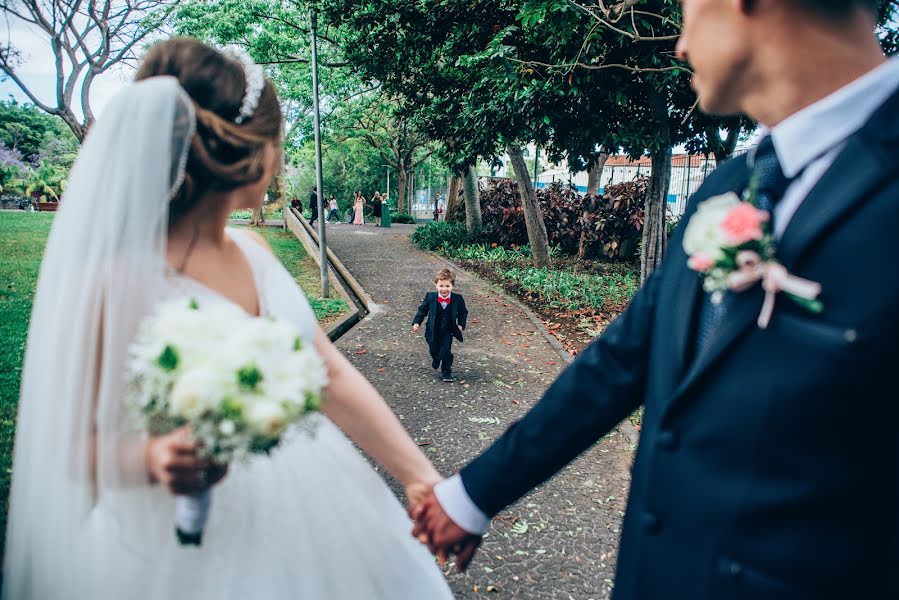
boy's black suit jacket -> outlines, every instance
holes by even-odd
[[[822,284],[823,313],[811,314],[779,294],[768,329],[756,326],[764,294],[759,286],[735,295],[719,328],[698,356],[692,357],[701,284],[682,248],[685,225],[701,200],[746,187],[750,172],[745,156],[720,165],[694,196],[662,262],[625,311],[552,385],[537,405],[460,473],[471,500],[491,516],[552,476],[640,406],[646,407],[618,555],[615,599],[801,600],[899,598],[899,396],[895,363],[899,347],[899,94],[895,94],[847,141],[834,163],[806,197],[783,233],[776,255],[790,273]]]
[[[427,315],[427,322],[425,330],[425,338],[429,345],[433,343],[436,316],[438,312],[437,302],[438,292],[428,292],[418,309],[412,323],[420,325]],[[461,342],[463,338],[460,327],[466,327],[468,313],[464,299],[460,294],[451,292],[449,308],[450,329],[453,336]]]

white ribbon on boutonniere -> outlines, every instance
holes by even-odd
[[[765,298],[757,323],[764,330],[770,322],[776,295],[781,291],[802,307],[814,313],[820,313],[824,307],[817,298],[821,292],[820,284],[790,274],[775,258],[775,243],[770,231],[770,215],[749,202],[741,201],[737,193],[729,192],[706,200],[699,205],[687,224],[684,236],[683,247],[688,257],[688,266],[703,276],[703,287],[715,304],[720,303],[726,291],[742,292],[760,281],[765,291]]]
[[[820,312],[822,308],[817,298],[821,291],[821,284],[789,274],[786,268],[775,260],[764,262],[756,252],[748,250],[738,252],[736,259],[738,270],[731,272],[727,278],[728,289],[738,292],[748,289],[760,280],[765,291],[765,298],[757,323],[761,329],[766,329],[772,316],[776,295],[782,291],[812,312]]]

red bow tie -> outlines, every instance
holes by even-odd
[[[445,306],[446,305],[450,303],[451,299],[451,297],[447,297],[445,298],[438,296],[438,302],[439,302]]]

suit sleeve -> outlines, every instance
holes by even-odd
[[[469,497],[485,514],[491,517],[552,476],[597,441],[641,404],[644,396],[654,309],[657,297],[661,266],[633,299],[627,310],[608,326],[600,337],[584,350],[550,387],[539,402],[522,419],[515,423],[483,453],[461,471],[462,482]]]
[[[430,301],[429,303],[430,298],[429,297],[430,293],[427,293],[423,301],[418,308],[417,312],[413,320],[413,324],[421,325],[424,319],[427,315],[429,311]]]
[[[467,322],[468,311],[463,297],[459,295],[459,307],[457,313],[457,324],[461,329],[465,329]]]

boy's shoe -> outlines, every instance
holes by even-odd
[[[437,359],[432,359],[432,368],[434,369],[438,369],[440,365],[440,360],[439,358]]]
[[[441,375],[441,380],[444,382],[452,382],[456,381],[456,378],[450,373],[446,373]]]

